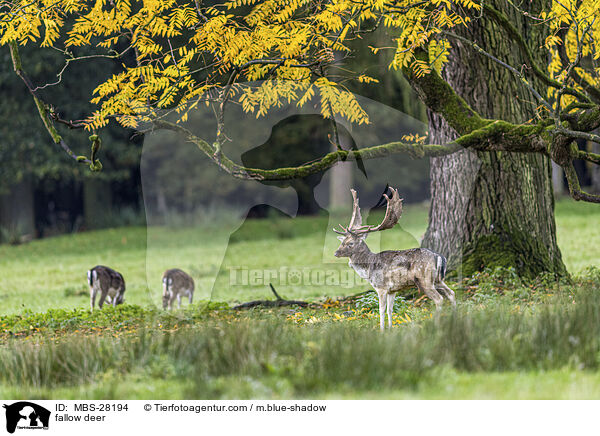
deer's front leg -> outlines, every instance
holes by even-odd
[[[383,331],[385,328],[385,317],[386,311],[387,295],[386,291],[380,290],[376,290],[376,291],[378,295],[379,303],[380,325],[380,329]]]
[[[392,324],[393,316],[392,318],[395,298],[395,294],[391,293],[387,293],[387,309],[388,321],[388,325],[390,329],[392,328]]]

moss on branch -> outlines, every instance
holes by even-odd
[[[338,150],[327,154],[317,161],[294,167],[287,167],[270,170],[245,167],[235,163],[222,153],[218,153],[211,145],[182,126],[161,120],[153,122],[156,128],[169,130],[180,133],[190,142],[194,144],[220,167],[230,174],[238,178],[261,180],[286,180],[305,177],[329,169],[339,161],[350,161],[380,158],[395,154],[405,153],[415,158],[444,156],[456,152],[462,148],[459,144],[455,143],[446,146],[434,144],[412,144],[396,142],[353,150]]]
[[[56,144],[60,143],[62,139],[58,132],[53,125],[50,119],[47,106],[44,103],[36,94],[33,89],[31,83],[25,74],[22,67],[22,63],[17,43],[12,40],[9,44],[10,53],[14,71],[23,81],[32,95],[41,119],[46,129]]]
[[[196,144],[198,148],[224,170],[237,178],[261,180],[286,180],[305,177],[329,169],[339,161],[348,161],[363,160],[386,157],[395,154],[407,154],[413,158],[436,157],[448,155],[463,149],[471,149],[485,151],[541,152],[546,154],[546,144],[540,137],[546,135],[547,127],[545,123],[526,125],[514,124],[498,120],[494,121],[486,120],[482,127],[460,137],[447,145],[429,144],[419,144],[396,142],[353,150],[340,150],[334,151],[313,162],[295,167],[286,167],[269,170],[242,166],[234,162],[225,155],[184,127],[176,124],[161,120],[157,120],[153,123],[156,128],[169,130],[182,134],[188,142]]]
[[[452,128],[460,135],[468,134],[483,127],[491,122],[482,117],[468,105],[464,99],[457,95],[450,85],[440,77],[438,73],[434,70],[427,74],[421,75],[416,74],[414,70],[408,66],[403,68],[403,72],[406,76],[410,83],[426,106],[433,111],[442,115]],[[415,59],[429,63],[428,53],[422,49],[415,50]]]

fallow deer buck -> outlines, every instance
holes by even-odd
[[[390,198],[384,193],[387,203],[387,209],[383,220],[378,226],[362,225],[362,220],[357,193],[352,188],[353,210],[348,228],[340,225],[341,230],[333,229],[340,237],[341,244],[335,253],[335,257],[349,257],[349,266],[354,269],[360,277],[369,281],[379,296],[380,328],[385,329],[385,316],[387,305],[388,324],[391,329],[393,307],[396,293],[415,286],[435,303],[438,309],[442,305],[444,296],[455,306],[455,293],[443,282],[446,266],[446,260],[443,256],[425,248],[419,248],[397,251],[385,251],[378,253],[372,253],[364,240],[369,233],[389,229],[396,225],[402,213],[402,201],[399,197],[397,190],[390,188],[392,194]]]
[[[105,300],[114,306],[118,304],[122,304],[124,300],[125,284],[123,276],[118,272],[106,266],[98,265],[87,272],[88,282],[90,290],[90,300],[91,310],[93,311],[97,294],[100,293],[99,308],[101,309]]]

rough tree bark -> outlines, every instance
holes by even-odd
[[[566,272],[556,240],[553,194],[550,159],[540,154],[462,151],[453,155],[431,159],[431,186],[432,200],[429,225],[422,244],[447,256],[451,268],[462,274],[470,274],[485,267],[514,266],[521,275],[532,277],[546,271],[564,276]],[[525,122],[534,116],[535,100],[508,70],[454,39],[451,60],[445,67],[443,76],[458,94],[483,116],[500,118],[513,122]],[[521,67],[523,58],[500,27],[484,14],[482,18],[473,22],[462,34],[513,66]],[[544,26],[537,26],[504,1],[494,0],[490,4],[504,13],[534,48],[542,46]],[[429,113],[431,141],[435,143],[445,143],[458,137],[455,132],[439,115]],[[544,65],[543,50],[536,50],[539,54],[538,64]],[[536,11],[541,1],[534,1],[527,6]]]
[[[600,166],[596,165],[590,166],[591,176],[591,189],[593,193],[600,193]],[[600,144],[592,143],[588,145],[592,152],[596,153],[600,153]]]

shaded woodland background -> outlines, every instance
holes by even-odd
[[[146,224],[141,186],[140,163],[144,137],[114,124],[102,131],[103,145],[100,156],[104,169],[99,173],[93,173],[85,166],[76,164],[52,144],[45,131],[26,88],[12,70],[8,48],[0,49],[0,153],[0,243],[17,243],[25,240],[78,231],[128,225],[142,225]],[[274,126],[270,140],[243,156],[246,164],[266,168],[299,164],[313,159],[331,150],[331,122],[316,115],[298,115],[286,119]],[[44,87],[41,92],[61,109],[63,118],[74,119],[85,117],[92,109],[92,105],[84,103],[96,85],[118,70],[113,60],[100,60],[70,65],[57,85]],[[359,84],[350,89],[357,94],[367,97],[426,122],[426,112],[400,73],[387,70],[387,59],[381,58],[379,65],[361,65],[359,60],[369,58],[358,56],[352,62],[356,70],[364,70],[381,81],[374,85]],[[22,56],[35,84],[41,86],[57,82],[57,73],[63,66],[60,53],[52,54],[23,48]],[[421,159],[403,171],[403,178],[394,181],[408,203],[428,200],[429,170],[428,162]],[[188,178],[190,186],[186,187],[189,197],[181,201],[177,212],[188,213],[190,208],[203,207],[200,198],[194,199],[195,193],[214,189],[212,173],[219,170],[215,168],[202,168],[203,175]],[[299,196],[298,214],[304,215],[317,214],[320,210],[314,199],[312,189],[322,176],[318,174],[292,183]],[[594,192],[600,192],[600,167],[593,168],[577,161],[581,180]],[[62,132],[76,153],[85,154],[89,145],[87,134],[80,131],[70,132],[65,127]],[[561,171],[556,169],[554,176],[555,193],[563,193],[565,186]],[[341,196],[352,182],[348,180],[331,187],[332,197]],[[252,217],[263,217],[269,214],[268,208],[257,206],[248,213]],[[234,195],[237,184],[219,186],[220,195]],[[168,196],[170,192],[148,193],[160,207],[161,195]],[[191,159],[187,171],[198,171],[198,163]],[[181,168],[171,168],[173,179],[180,176]],[[184,149],[174,145],[171,153],[186,153]],[[180,183],[188,183],[184,177]]]

